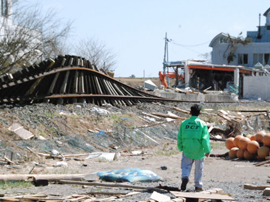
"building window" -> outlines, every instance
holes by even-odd
[[[238,64],[240,65],[244,65],[248,64],[248,54],[238,54]]]
[[[228,39],[227,37],[222,36],[221,38],[220,36],[219,43],[227,43]]]
[[[259,62],[263,65],[269,64],[270,66],[270,53],[267,53],[263,54],[254,54],[253,63],[253,65],[257,64]]]
[[[258,62],[262,64],[263,64],[263,54],[254,54],[253,61],[253,65],[257,64]]]
[[[269,64],[270,64],[270,54],[268,53],[266,54],[264,54],[264,65]]]
[[[7,1],[9,0],[1,0],[1,15],[7,17],[8,15],[8,2]]]

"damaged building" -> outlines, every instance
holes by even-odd
[[[237,94],[240,98],[266,100],[270,100],[269,90],[270,80],[269,72],[270,70],[270,8],[262,15],[267,18],[264,26],[259,25],[257,31],[247,31],[246,39],[240,35],[237,37],[230,36],[229,34],[221,33],[215,36],[211,41],[209,45],[212,49],[211,55],[212,57],[212,64],[205,61],[201,61],[191,60],[175,62],[165,62],[164,65],[168,68],[173,68],[177,74],[181,71],[185,78],[181,82],[185,84],[185,87],[190,87],[199,91],[202,91],[206,89],[210,91],[228,91]],[[261,87],[262,83],[264,84],[264,88]]]

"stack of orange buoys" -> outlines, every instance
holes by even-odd
[[[266,133],[265,131],[259,131],[254,135],[247,137],[240,135],[234,136],[236,137],[231,137],[226,140],[225,145],[228,150],[230,150],[229,153],[230,158],[234,159],[235,158],[250,160],[263,160],[268,156],[270,156],[270,133]]]

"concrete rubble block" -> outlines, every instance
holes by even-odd
[[[144,83],[145,88],[149,89],[150,90],[154,91],[157,86],[154,84],[156,83],[154,83],[150,80],[146,80]]]

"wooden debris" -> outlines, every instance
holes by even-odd
[[[186,202],[186,199],[184,198],[178,198],[180,197],[170,200],[173,202]]]
[[[11,131],[12,131],[16,134],[21,138],[25,140],[27,140],[33,138],[34,136],[31,132],[23,128],[23,126],[22,126],[18,123],[14,123],[7,129]]]
[[[39,201],[61,201],[65,199],[47,199],[47,195],[21,195],[21,196],[5,197],[0,197],[0,201],[8,201],[13,202],[18,201],[22,202]]]
[[[151,195],[150,199],[152,199],[159,202],[169,202],[171,198],[169,196],[162,194],[158,193],[154,191]]]
[[[261,162],[253,164],[256,166],[259,166],[267,164],[270,164],[270,160],[268,160]]]
[[[208,133],[212,133],[211,132],[214,127],[212,126],[210,126],[209,130],[208,128]]]
[[[263,190],[267,188],[270,188],[270,185],[257,185],[245,184],[244,187],[244,189],[257,190]]]
[[[234,201],[235,199],[227,195],[223,195],[214,193],[212,194],[208,193],[194,192],[181,192],[171,191],[171,193],[177,197],[180,197],[188,199],[188,198],[199,199],[206,199],[223,200]]]
[[[4,156],[3,158],[9,163],[12,164],[16,164],[8,158],[9,157]]]
[[[216,194],[222,194],[223,192],[223,190],[219,188],[215,188],[207,190],[200,192],[201,193],[212,194],[214,194],[218,193]]]
[[[234,111],[241,112],[264,112],[269,113],[269,110],[265,109],[238,109]]]
[[[184,117],[180,117],[176,115],[172,115],[159,113],[152,113],[153,115],[162,117],[166,118],[177,119],[187,119]]]
[[[117,183],[103,183],[87,182],[74,181],[68,180],[60,180],[60,183],[65,184],[71,184],[84,185],[95,186],[99,186],[116,187],[122,187],[134,189],[142,189],[150,191],[156,191],[162,193],[166,193],[167,191],[153,187],[136,186],[132,185],[123,184]]]
[[[94,133],[98,133],[100,131],[88,129],[88,131]]]
[[[143,115],[151,117],[157,119],[163,119],[158,116],[153,115],[148,113],[142,112]]]
[[[9,174],[7,175],[0,175],[0,181],[25,181],[44,180],[52,181],[69,180],[84,180],[85,176],[90,182],[90,176],[93,179],[97,180],[98,178],[96,174],[56,174],[51,174],[45,175],[47,174],[42,175],[28,174]]]
[[[40,157],[40,155],[39,155],[30,148],[27,146],[26,148],[31,152],[37,156],[39,159]]]
[[[180,109],[176,107],[171,108],[173,109],[180,112],[190,115],[190,112],[186,110]]]

